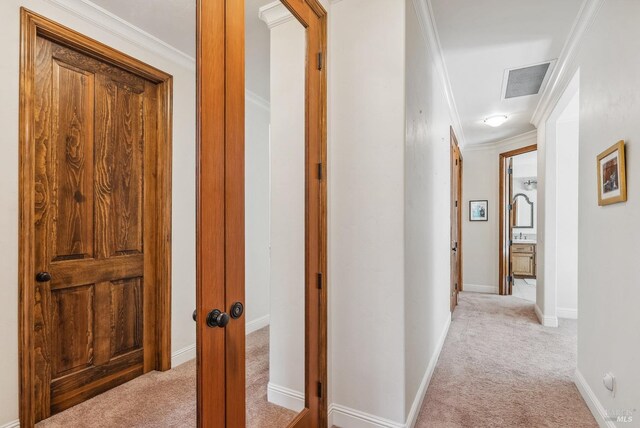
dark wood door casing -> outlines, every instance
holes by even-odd
[[[244,299],[244,3],[234,0],[197,0],[197,36],[198,148],[197,165],[198,169],[197,252],[198,427],[245,427],[245,318],[232,320],[225,329],[206,327],[206,313],[215,308],[228,312],[233,303]],[[282,0],[285,5],[307,29],[306,112],[307,123],[306,132],[306,227],[305,360],[305,408],[289,426],[296,427],[325,427],[327,422],[326,383],[327,361],[327,294],[326,279],[318,289],[318,275],[326,276],[326,66],[319,64],[326,55],[326,12],[317,0]]]
[[[170,369],[170,338],[171,76],[22,8],[21,15],[20,166],[20,305],[20,415],[22,426],[30,427],[34,423],[152,369]],[[36,282],[35,272],[49,272],[51,281]]]

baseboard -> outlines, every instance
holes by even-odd
[[[335,404],[331,404],[329,407],[329,425],[338,428],[405,428],[405,424],[393,421],[343,406]]]
[[[616,428],[614,422],[609,419],[606,411],[578,369],[575,370],[574,382],[581,395],[597,422],[600,427],[605,428]]]
[[[558,318],[569,319],[578,319],[578,311],[577,309],[565,308],[558,308],[557,307],[556,312]]]
[[[270,321],[270,315],[268,314],[264,316],[256,319],[250,322],[247,322],[245,328],[245,334],[249,334],[256,331],[269,325]]]
[[[415,425],[424,399],[429,385],[434,372],[448,333],[451,322],[451,314],[448,314],[446,322],[436,345],[436,348],[433,353],[430,360],[426,371],[407,418],[407,422],[404,427],[413,428]]]
[[[405,423],[401,423],[380,417],[336,404],[329,405],[329,426],[334,426],[340,428],[413,428],[415,424],[438,360],[447,336],[451,322],[451,316],[449,314],[442,332],[439,338],[413,402]]]
[[[486,293],[493,294],[498,294],[498,290],[499,291],[497,286],[488,285],[466,284],[467,283],[463,284],[463,290],[461,291],[470,292]]]
[[[2,425],[0,425],[0,428],[20,428],[20,422],[19,420],[15,420]]]
[[[542,312],[537,304],[534,305],[535,313],[540,323],[541,324],[546,327],[558,327],[558,318],[555,316],[545,316]]]
[[[171,364],[172,368],[174,368],[195,358],[196,358],[196,344],[192,344],[177,351],[172,354],[171,359]]]
[[[302,411],[305,407],[305,397],[303,393],[269,382],[267,389],[267,397],[269,402],[288,409],[298,412]]]

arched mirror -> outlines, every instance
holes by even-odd
[[[515,215],[513,216],[514,228],[534,228],[534,204],[530,200],[528,196],[522,193],[514,195],[512,204]]]

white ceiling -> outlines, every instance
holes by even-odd
[[[530,121],[541,95],[536,95],[502,100],[504,70],[531,65],[558,58],[584,0],[431,0],[434,16],[453,93],[462,124],[466,145],[494,142],[530,131],[534,129]],[[483,123],[484,118],[499,114],[509,115],[509,119],[502,127],[492,128]]]
[[[195,59],[195,30],[196,14],[195,10],[196,0],[91,0],[96,4],[135,26],[143,30]]]
[[[195,52],[196,0],[91,0],[97,5],[135,26],[143,30],[191,57],[195,58]],[[269,101],[269,31],[265,23],[258,19],[258,9],[275,0],[245,0],[246,26],[246,89]]]

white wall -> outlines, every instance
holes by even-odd
[[[247,97],[245,107],[245,205],[246,209],[245,218],[245,305],[246,309],[245,318],[247,325],[247,334],[269,324],[269,281],[270,276],[269,243],[269,213],[270,193],[269,182],[270,178],[269,167],[269,131],[270,113],[268,104],[253,97]]]
[[[304,398],[305,326],[305,161],[305,85],[306,33],[304,27],[295,19],[271,28],[270,84],[271,88],[271,187],[270,242],[271,246],[270,283],[270,353],[269,400],[283,406],[300,410],[304,407],[304,400],[289,404],[279,392],[283,387]]]
[[[462,233],[463,241],[463,290],[494,293],[498,292],[498,279],[499,261],[498,257],[499,241],[499,154],[519,148],[536,144],[536,131],[520,136],[486,145],[462,147],[463,165],[463,203],[462,207],[463,219]],[[487,222],[469,222],[469,200],[488,200],[489,211]]]
[[[105,30],[94,23],[84,21],[50,3],[37,0],[5,0],[0,3],[0,50],[5,58],[0,62],[0,78],[4,84],[0,86],[0,127],[3,131],[3,154],[0,160],[0,254],[0,299],[2,305],[0,312],[0,328],[3,332],[0,343],[0,426],[18,418],[18,314],[17,254],[18,236],[18,125],[19,61],[19,7],[23,5],[35,11],[118,49],[167,72],[174,75],[173,166],[172,315],[172,352],[188,349],[195,343],[195,330],[191,315],[195,305],[195,75],[193,64],[186,60],[179,64]]]
[[[579,164],[579,276],[578,369],[604,409],[636,409],[632,424],[619,424],[627,426],[640,426],[640,416],[637,411],[640,400],[640,366],[636,360],[640,350],[640,342],[633,326],[640,325],[638,270],[637,256],[640,252],[640,230],[637,220],[640,216],[640,201],[637,190],[640,186],[640,151],[638,145],[640,138],[638,91],[640,84],[640,62],[634,53],[640,51],[640,29],[636,24],[636,19],[640,14],[640,3],[634,0],[613,0],[604,2],[595,22],[586,35],[576,64],[580,69],[580,141]],[[626,139],[628,202],[602,207],[597,204],[595,156],[621,139]],[[616,375],[617,389],[614,398],[605,389],[602,382],[603,374],[610,371]]]
[[[406,0],[406,74],[405,91],[406,95],[405,186],[405,315],[405,418],[420,401],[427,381],[439,352],[439,342],[451,318],[449,297],[450,285],[450,153],[449,128],[452,123],[443,84],[434,66],[434,54],[422,32],[417,13],[412,0]]]
[[[594,22],[588,27],[575,52],[576,56],[565,65],[567,75],[572,76],[579,69],[579,92],[578,267],[578,354],[576,384],[601,426],[615,426],[609,421],[605,421],[606,411],[632,411],[633,422],[615,424],[619,426],[639,427],[638,406],[640,402],[640,369],[636,356],[640,351],[640,342],[630,326],[640,325],[638,274],[637,255],[640,251],[640,235],[637,219],[640,215],[640,200],[632,189],[640,187],[640,151],[636,150],[640,135],[638,92],[640,85],[640,63],[634,52],[640,51],[640,30],[635,22],[640,13],[640,3],[634,0],[587,1],[588,9],[598,11]],[[627,186],[630,190],[628,202],[599,208],[597,198],[596,156],[621,138],[626,141]],[[615,397],[603,387],[602,376],[611,371],[616,377]],[[570,95],[560,99],[556,110],[562,112],[571,99],[575,79],[564,93]],[[546,152],[551,148],[554,136],[545,131],[539,138]],[[554,200],[546,193],[543,203],[548,204]],[[545,310],[549,310],[546,292],[544,298]],[[556,183],[548,180],[548,188]],[[548,164],[550,159],[541,159]]]
[[[330,209],[329,214],[329,292],[331,312],[331,416],[336,426],[355,427],[353,414],[368,414],[402,423],[405,415],[404,390],[404,242],[405,40],[405,8],[403,0],[348,0],[332,4],[329,25],[329,176]]]
[[[557,253],[556,272],[557,314],[558,318],[578,318],[578,228],[579,184],[578,158],[575,153],[579,153],[579,94],[576,93],[556,123],[556,151],[557,155],[556,170],[556,207],[557,229],[556,243]]]

